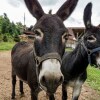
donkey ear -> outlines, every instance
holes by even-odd
[[[69,17],[75,8],[77,4],[78,0],[67,0],[59,9],[56,14],[64,21],[65,20]]]
[[[37,0],[24,0],[25,3],[27,7],[30,12],[37,20],[41,18],[43,16],[44,12],[41,6]]]
[[[83,17],[84,23],[86,28],[90,28],[92,26],[91,21],[92,9],[92,3],[91,2],[87,4],[84,10],[84,14]]]

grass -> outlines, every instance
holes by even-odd
[[[12,48],[15,44],[15,42],[0,42],[0,51],[2,51],[11,50]]]
[[[87,70],[88,74],[87,77],[87,81],[86,81],[89,85],[91,87],[96,90],[100,91],[100,69],[99,69],[92,67],[88,66]]]
[[[71,48],[65,48],[65,51],[70,52],[74,49]]]

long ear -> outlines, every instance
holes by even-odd
[[[25,3],[27,7],[30,12],[37,20],[41,18],[43,16],[44,12],[41,6],[37,0],[24,0]]]
[[[84,10],[84,14],[83,17],[84,23],[86,28],[90,28],[92,26],[91,21],[92,9],[92,3],[91,2],[87,4]]]
[[[59,9],[56,14],[64,21],[65,20],[69,17],[75,8],[77,4],[78,0],[67,0]]]

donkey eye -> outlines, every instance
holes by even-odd
[[[67,40],[68,38],[68,33],[65,32],[62,36],[63,39]]]
[[[40,29],[35,29],[37,30],[34,30],[35,35],[37,36],[41,36],[42,31],[41,33]]]
[[[88,36],[87,39],[88,42],[95,42],[96,41],[96,37],[92,35],[90,36]]]
[[[66,40],[68,39],[68,35],[66,33],[66,36],[65,34],[63,38]]]
[[[66,31],[62,36],[62,42],[65,43],[68,39],[68,33]]]
[[[88,37],[88,40],[93,40],[93,37]]]
[[[35,36],[35,38],[41,40],[43,37],[43,33],[40,29],[36,29],[34,30]]]

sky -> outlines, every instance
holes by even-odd
[[[24,14],[25,12],[25,17],[26,19],[25,24],[29,27],[30,25],[34,25],[36,23],[36,19],[30,14],[25,5],[23,0],[2,0],[0,3],[0,15],[3,15],[3,13],[6,13],[11,22],[12,22],[12,21],[16,23],[16,22],[20,22],[21,20],[22,24],[24,24]],[[65,21],[64,22],[65,26],[68,27],[84,27],[83,18],[83,13],[84,9],[87,4],[87,3],[91,2],[93,3],[92,14],[92,19],[91,17],[93,25],[97,25],[100,24],[100,0],[79,0],[79,1],[74,11],[69,18]],[[53,14],[57,12],[57,11],[66,0],[38,0],[40,3],[45,13],[48,13],[49,10],[52,9],[52,12]]]

